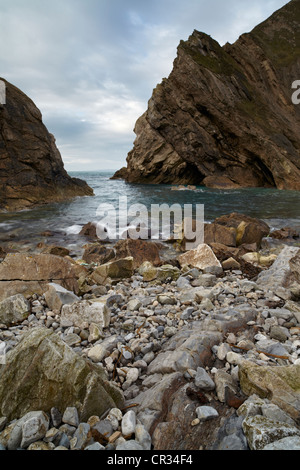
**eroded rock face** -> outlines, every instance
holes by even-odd
[[[123,178],[129,182],[150,183],[194,184],[217,188],[260,187],[300,190],[299,132],[300,116],[300,106],[293,105],[291,85],[300,75],[300,57],[299,53],[300,33],[300,2],[293,0],[248,34],[244,34],[233,44],[227,44],[223,47],[204,33],[194,31],[188,40],[180,43],[173,70],[169,77],[156,87],[149,102],[148,109],[138,120],[135,127],[136,138],[133,149],[127,157],[127,167],[116,173],[115,178]]]
[[[54,137],[48,131],[43,123],[41,113],[32,101],[20,90],[2,78],[6,86],[6,105],[0,105],[0,211],[7,210],[13,211],[39,204],[62,201],[66,199],[78,196],[93,195],[93,191],[84,181],[70,177],[65,170],[60,153],[56,146]]]

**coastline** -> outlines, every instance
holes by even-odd
[[[291,262],[299,252],[298,239],[283,237],[294,234],[280,231],[273,247],[259,231],[256,251],[246,243],[234,248],[214,242],[199,247],[200,253],[186,252],[177,246],[169,260],[162,257],[162,246],[150,241],[125,240],[114,245],[96,242],[94,225],[87,224],[81,234],[85,260],[69,256],[64,246],[50,248],[46,253],[8,253],[0,265],[0,285],[5,285],[0,304],[0,342],[5,344],[5,363],[0,368],[1,423],[0,446],[11,449],[18,448],[45,450],[87,449],[96,450],[220,450],[228,448],[243,450],[260,449],[262,444],[254,436],[264,430],[263,447],[280,445],[283,434],[290,445],[299,446],[299,408],[283,396],[282,383],[276,379],[272,396],[265,395],[261,381],[264,375],[288,372],[297,377],[300,360],[299,278],[287,281],[292,268],[296,274],[300,264]],[[66,385],[57,380],[52,352],[61,367],[70,359],[74,367],[90,367],[105,377],[105,398],[93,399],[89,407],[89,390],[84,387],[86,396],[77,401],[70,395],[70,401],[64,401],[62,391]],[[57,383],[56,393],[46,393],[53,387],[44,380],[48,373],[39,364],[39,377],[26,376],[26,383],[21,378],[14,400],[9,394],[14,392],[11,374],[22,374],[23,361],[19,362],[20,351],[29,362],[43,351],[53,380]],[[26,440],[25,430],[13,440],[18,422],[29,429],[32,417],[44,423],[43,431]],[[252,219],[252,225],[242,236],[253,235],[254,226],[264,228],[260,221]],[[4,321],[5,304],[9,301],[13,317]],[[38,401],[34,389],[43,386],[43,397]],[[22,387],[27,387],[31,382],[32,394],[22,395]],[[10,288],[23,290],[6,299]],[[222,238],[229,234],[228,227],[222,227]],[[74,388],[73,378],[68,376],[68,387]],[[252,254],[259,253],[259,258],[250,260]],[[228,433],[227,423],[231,423],[232,433]],[[276,433],[271,426],[278,420]],[[113,256],[112,250],[117,250],[118,256]],[[187,253],[190,257],[188,263],[184,257]],[[255,405],[256,415],[250,412]],[[108,403],[103,411],[103,400]],[[2,389],[2,383],[11,385]],[[36,278],[37,266],[40,277]]]

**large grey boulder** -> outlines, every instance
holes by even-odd
[[[80,412],[81,421],[85,421],[92,415],[100,416],[111,408],[123,406],[123,396],[120,390],[107,380],[104,370],[99,366],[91,363],[74,353],[71,348],[52,331],[45,328],[35,328],[24,335],[19,344],[6,355],[6,363],[0,370],[0,415],[5,416],[10,420],[18,419],[31,411],[40,410],[49,413],[53,407],[63,412],[67,407],[76,406]]]

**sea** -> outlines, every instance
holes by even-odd
[[[197,205],[204,208],[204,222],[211,222],[219,216],[237,212],[264,220],[273,229],[279,229],[288,226],[300,231],[300,192],[294,191],[284,191],[266,188],[258,188],[227,190],[211,189],[199,186],[194,189],[187,189],[175,190],[173,185],[130,184],[120,180],[112,180],[113,171],[69,172],[70,176],[83,179],[93,188],[95,196],[89,197],[80,197],[61,203],[49,204],[13,213],[8,212],[0,214],[0,245],[19,249],[21,244],[24,249],[31,251],[39,243],[64,246],[68,247],[71,252],[78,255],[82,249],[83,241],[79,233],[84,225],[90,222],[99,222],[99,208],[106,204],[119,210],[120,204],[120,198],[126,198],[128,207],[137,204],[141,204],[147,208],[150,214],[152,205],[169,205],[178,204],[183,208],[189,205],[196,209]],[[52,232],[51,238],[42,234],[46,232]]]

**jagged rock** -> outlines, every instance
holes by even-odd
[[[222,47],[208,35],[195,30],[187,41],[181,41],[171,74],[156,87],[149,102],[148,109],[138,120],[135,127],[136,138],[133,149],[127,156],[127,167],[116,173],[114,178],[124,178],[127,182],[181,184],[194,184],[220,188],[257,187],[275,187],[281,189],[300,190],[299,137],[300,107],[292,104],[291,95],[291,85],[300,73],[299,46],[295,38],[299,37],[300,1],[293,0],[251,31],[243,35],[233,44],[227,44]]]
[[[0,210],[8,210],[13,211],[22,209],[35,205],[61,201],[78,196],[93,195],[93,190],[83,181],[69,176],[65,170],[60,153],[56,146],[54,136],[49,133],[42,121],[42,115],[30,98],[14,86],[5,80],[1,79],[6,85],[6,104],[0,106],[0,167],[1,171],[0,182]]]
[[[72,349],[54,333],[46,328],[35,328],[24,334],[20,343],[6,355],[6,363],[0,370],[0,414],[10,420],[17,419],[29,412],[39,410],[49,413],[53,407],[57,408],[63,411],[68,407],[78,407],[82,422],[94,415],[100,416],[109,409],[122,406],[123,397],[120,391],[107,381],[104,370],[97,365],[92,365],[72,351]]]

